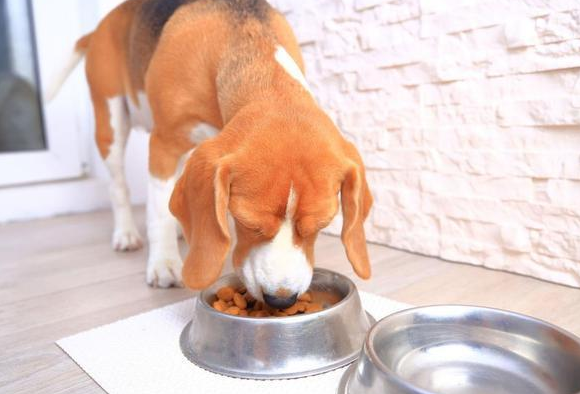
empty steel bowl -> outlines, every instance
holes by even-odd
[[[311,286],[313,290],[331,291],[342,297],[341,301],[331,307],[320,312],[284,317],[253,318],[228,315],[217,311],[209,304],[215,300],[216,291],[223,286],[242,287],[239,279],[234,274],[223,277],[210,287],[202,292],[196,302],[193,320],[184,328],[180,341],[182,352],[192,362],[205,369],[221,374],[236,377],[262,379],[295,378],[317,374],[341,367],[355,360],[360,352],[365,336],[374,321],[362,308],[359,295],[352,281],[340,274],[323,269],[315,269]]]
[[[470,394],[490,393],[497,394],[571,394],[580,392],[580,342],[577,338],[561,329],[545,322],[515,313],[495,309],[467,306],[447,306],[443,305],[409,309],[390,315],[374,325],[366,337],[359,361],[345,372],[339,389],[339,393],[360,394],[373,393]]]

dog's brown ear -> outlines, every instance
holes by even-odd
[[[347,160],[346,170],[341,188],[341,197],[343,220],[343,224],[341,238],[346,251],[347,256],[358,276],[364,279],[370,278],[371,274],[371,269],[367,249],[365,233],[363,225],[372,205],[373,200],[366,181],[364,167],[359,155],[353,145],[349,144],[348,155],[354,160]]]
[[[183,174],[177,182],[170,200],[170,210],[181,224],[187,241],[189,245],[189,250],[184,262],[182,274],[184,284],[191,289],[203,289],[210,285],[217,280],[221,272],[231,241],[227,219],[227,211],[229,200],[230,178],[229,165],[214,152],[210,144],[202,144],[191,156],[187,162]]]

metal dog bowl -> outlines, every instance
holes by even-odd
[[[333,306],[320,312],[284,317],[253,318],[227,315],[212,308],[210,304],[215,298],[216,291],[223,286],[241,287],[241,283],[235,274],[224,276],[213,285],[201,293],[196,302],[193,320],[184,329],[181,335],[180,343],[183,354],[191,361],[204,369],[221,374],[240,378],[273,379],[302,377],[322,373],[338,368],[354,361],[358,356],[367,332],[375,320],[363,310],[359,295],[353,282],[344,276],[326,269],[315,269],[311,286],[313,290],[330,290],[339,294],[343,299]]]
[[[390,393],[437,394],[571,394],[580,392],[580,343],[579,339],[559,328],[542,321],[507,311],[479,307],[442,305],[409,309],[391,315],[375,324],[366,337],[359,361],[345,371],[338,393],[359,394]]]

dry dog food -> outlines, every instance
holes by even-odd
[[[230,286],[226,286],[219,289],[216,294],[216,298],[212,305],[217,311],[232,315],[255,317],[281,317],[318,312],[340,301],[340,296],[335,293],[311,290],[299,296],[296,303],[290,307],[285,309],[275,309],[260,301],[257,301],[245,288],[237,289]]]

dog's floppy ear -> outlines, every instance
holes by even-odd
[[[372,205],[373,200],[366,181],[364,167],[359,155],[353,145],[349,144],[348,155],[354,160],[347,160],[345,173],[341,188],[341,199],[343,219],[343,223],[341,237],[348,258],[358,276],[364,279],[368,279],[371,275],[371,269],[367,249],[365,233],[363,225]]]
[[[182,274],[184,284],[191,289],[203,289],[210,285],[218,279],[228,252],[231,240],[228,227],[227,216],[227,211],[229,200],[230,178],[230,170],[226,160],[221,158],[215,153],[210,144],[202,144],[196,149],[187,162],[183,174],[177,182],[170,200],[170,210],[182,225],[186,239],[189,245],[189,250],[184,262]]]

